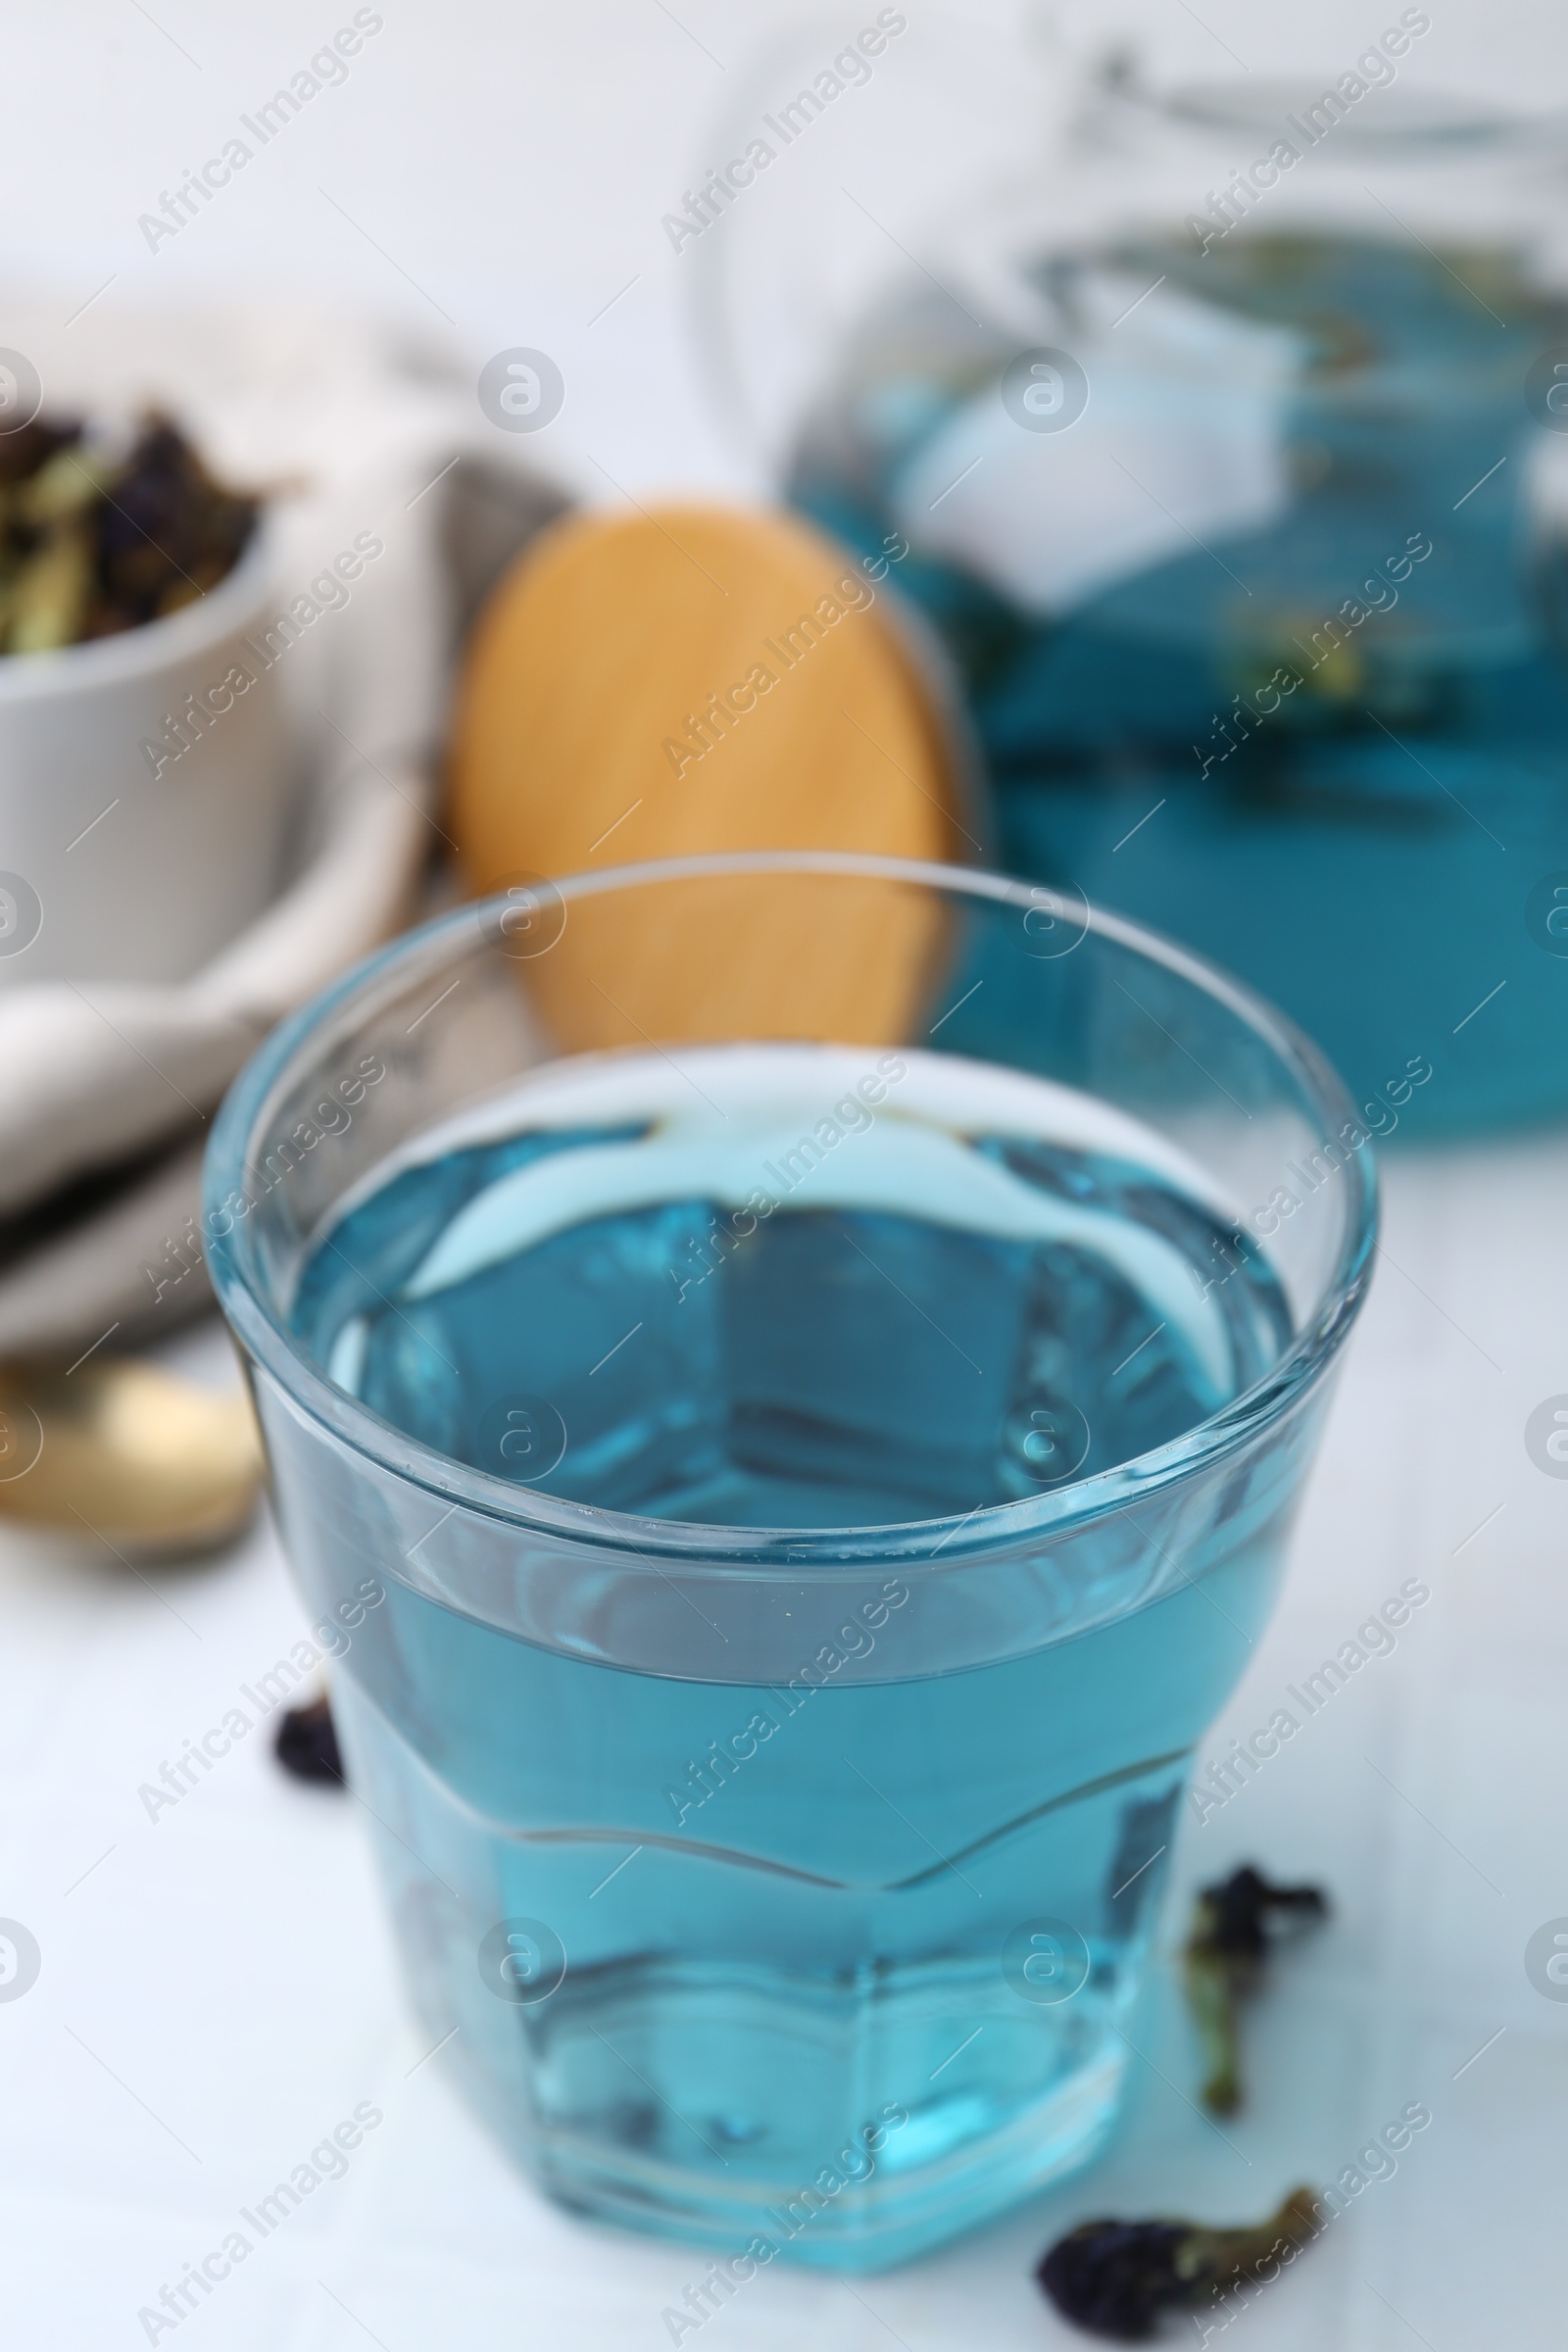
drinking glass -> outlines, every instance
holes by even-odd
[[[337,1661],[332,1695],[422,2032],[501,2138],[548,2192],[578,2211],[723,2248],[730,2286],[776,2254],[855,2272],[912,2257],[1085,2161],[1112,2128],[1192,1748],[1236,1681],[1276,1594],[1292,1514],[1369,1266],[1375,1209],[1367,1131],[1316,1051],[1249,992],[1178,948],[1074,896],[983,873],[866,858],[778,852],[520,882],[399,940],[273,1034],[236,1083],[214,1129],[204,1221],[216,1288],[248,1360],[286,1550]]]

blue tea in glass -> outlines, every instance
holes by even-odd
[[[1365,1136],[1311,1050],[1217,975],[1080,903],[948,869],[781,857],[645,868],[560,885],[519,955],[495,905],[466,911],[395,948],[274,1040],[238,1086],[214,1143],[209,1229],[221,1296],[252,1356],[285,1540],[313,1604],[375,1585],[333,1691],[353,1778],[371,1811],[413,1994],[430,2041],[542,2185],[590,2214],[853,2270],[913,2255],[1087,2159],[1112,2124],[1191,1748],[1239,1674],[1276,1590],[1284,1532],[1365,1270],[1373,1200]],[[340,1063],[368,1078],[349,1126],[309,1108]],[[857,1036],[855,955],[882,937],[881,1003]],[[682,942],[675,986],[657,951]]]

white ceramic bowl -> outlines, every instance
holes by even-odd
[[[139,628],[49,654],[0,657],[0,989],[46,979],[173,981],[190,977],[270,903],[281,883],[296,773],[280,695],[260,635],[275,612],[272,541],[264,516],[238,565],[198,603]],[[207,711],[205,722],[192,719],[190,697]]]

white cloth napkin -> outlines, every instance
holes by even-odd
[[[118,415],[156,405],[177,417],[223,478],[271,490],[283,602],[362,530],[377,532],[386,548],[346,606],[321,614],[279,674],[306,769],[308,816],[283,895],[216,960],[180,986],[37,983],[0,997],[0,1357],[80,1349],[114,1331],[116,1345],[157,1334],[209,1295],[194,1253],[201,1151],[212,1108],[254,1047],[275,1021],[410,918],[420,874],[444,841],[436,820],[436,765],[452,653],[477,602],[517,548],[567,503],[483,416],[462,357],[322,310],[279,308],[116,314],[105,301],[66,327],[58,308],[7,306],[5,338],[37,366],[52,410]]]

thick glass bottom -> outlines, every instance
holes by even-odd
[[[1066,2070],[1054,2089],[986,2136],[931,2155],[932,2137],[947,2136],[936,2118],[914,2120],[887,2139],[867,2179],[846,2180],[843,2165],[820,2167],[810,2179],[744,2180],[724,2191],[654,2157],[634,2158],[624,2150],[608,2162],[603,2143],[553,2132],[522,2148],[498,2114],[489,2120],[545,2191],[564,2206],[591,2218],[665,2236],[710,2244],[721,2257],[749,2251],[754,2262],[782,2258],[854,2275],[886,2270],[918,2257],[998,2217],[1047,2184],[1092,2160],[1116,2120],[1128,2048],[1107,2029],[1095,2054]]]
[[[1128,2047],[1110,2026],[1105,1995],[1033,2014],[989,1971],[965,1963],[900,1972],[900,1981],[857,1986],[678,1963],[620,1969],[617,1985],[581,1985],[575,1999],[511,2017],[534,2099],[519,2101],[485,2053],[449,2044],[455,2076],[517,2163],[563,2205],[596,2219],[770,2261],[754,2240],[792,2260],[856,2274],[908,2261],[997,2215],[1095,2155],[1114,2123]],[[871,2098],[887,2073],[925,2081],[928,2095],[916,2107]],[[680,2081],[696,2113],[677,2115],[656,2083]],[[952,2090],[956,2034],[977,2054]],[[1045,2095],[1019,2100],[1019,2085],[1050,2079]],[[788,2115],[788,2134],[761,2124]]]
[[[346,1675],[336,1690],[350,1772],[371,1808],[405,1968],[425,2039],[518,2164],[560,2203],[607,2222],[709,2244],[726,2258],[788,2259],[856,2273],[898,2265],[992,2218],[1094,2155],[1114,2122],[1127,2049],[1118,2030],[1138,1991],[1182,1764],[1175,1758],[1087,1790],[988,1847],[899,1887],[858,1886],[647,1833],[643,1842],[506,1834],[460,1803]]]

